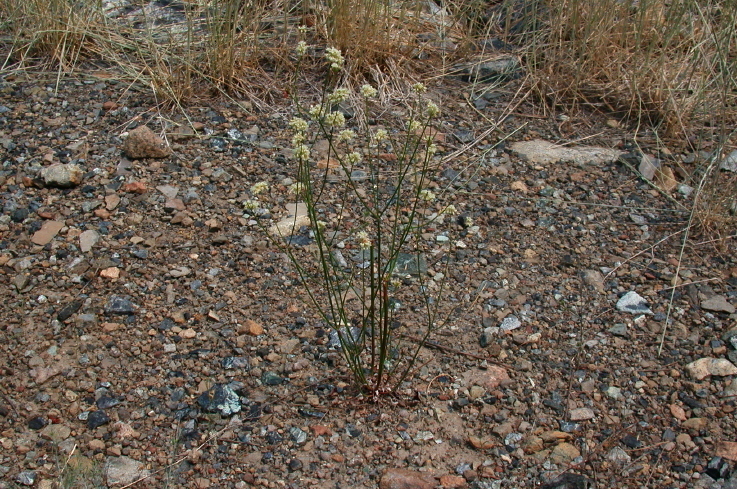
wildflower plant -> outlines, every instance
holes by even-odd
[[[432,123],[440,114],[440,108],[426,97],[424,84],[413,85],[408,119],[395,129],[369,125],[369,120],[376,106],[377,88],[364,84],[355,96],[364,107],[359,120],[348,120],[339,107],[350,99],[349,89],[335,86],[346,61],[339,50],[329,47],[325,52],[328,75],[321,102],[306,109],[295,97],[297,115],[290,122],[293,140],[292,157],[297,169],[295,181],[288,189],[291,198],[307,209],[316,260],[311,263],[302,256],[302,251],[282,244],[297,270],[311,303],[338,340],[344,358],[358,385],[375,396],[394,389],[410,375],[424,340],[438,327],[437,308],[442,287],[415,270],[413,287],[406,286],[406,269],[401,276],[398,269],[406,266],[408,257],[420,268],[423,241],[420,236],[428,226],[435,226],[450,209],[439,205],[434,192],[428,188],[437,149],[428,136]],[[403,345],[396,329],[402,301],[412,302],[423,318],[422,341]],[[313,164],[311,146],[318,140],[328,140],[327,161],[337,161],[339,168],[333,168]],[[301,43],[297,48],[298,58],[309,48]],[[281,236],[287,244],[291,242],[288,236]],[[348,261],[342,253],[351,254]],[[340,203],[335,205],[335,193]]]

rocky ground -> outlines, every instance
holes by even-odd
[[[3,154],[0,175],[0,268],[3,340],[0,349],[0,488],[104,487],[477,488],[737,488],[737,430],[734,413],[737,396],[737,263],[733,239],[720,247],[707,236],[694,237],[680,250],[692,195],[676,168],[705,156],[699,153],[654,154],[662,168],[650,175],[667,190],[660,193],[634,173],[633,164],[647,174],[650,162],[631,150],[628,133],[615,122],[595,117],[541,117],[535,107],[522,104],[493,131],[487,131],[508,106],[514,87],[492,89],[471,108],[463,98],[472,85],[451,78],[430,87],[429,95],[442,103],[438,163],[430,186],[461,215],[424,230],[428,279],[448,284],[442,302],[454,319],[421,352],[416,376],[376,404],[356,393],[327,330],[307,305],[293,268],[262,228],[287,216],[288,187],[295,177],[288,123],[293,114],[287,103],[264,112],[223,102],[189,109],[190,125],[176,113],[159,111],[154,100],[101,72],[55,81],[55,74],[7,73],[0,84],[0,142]],[[269,207],[258,220],[243,211],[253,184],[264,181],[270,188],[261,198]],[[528,143],[537,140],[568,144],[565,155],[545,147],[539,156]],[[421,332],[409,318],[398,329],[407,341]],[[582,150],[579,140],[617,151]],[[404,280],[408,291],[417,286],[417,276]]]

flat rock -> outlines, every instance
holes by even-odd
[[[310,225],[310,221],[309,216],[305,215],[299,216],[292,216],[283,219],[269,228],[269,233],[276,236],[285,237],[290,236],[298,232],[301,227]]]
[[[548,141],[540,140],[518,142],[512,144],[511,149],[524,159],[532,163],[544,164],[548,164],[560,162],[572,162],[578,164],[599,164],[612,162],[617,160],[623,153],[616,150],[601,147],[585,146],[573,148],[561,146],[555,144]]]
[[[108,486],[125,485],[131,484],[138,480],[150,476],[150,471],[146,469],[143,463],[122,455],[121,457],[108,457],[105,463],[104,470]]]
[[[719,441],[716,446],[716,455],[723,458],[733,461],[737,461],[737,442],[725,441]]]
[[[94,245],[99,241],[100,237],[99,233],[93,230],[85,230],[79,235],[80,250],[85,253],[91,251]]]
[[[65,225],[63,222],[57,221],[47,221],[42,225],[41,229],[34,233],[31,240],[35,245],[43,246],[49,243],[58,233]]]
[[[82,181],[84,174],[83,170],[78,165],[69,163],[71,164],[55,164],[41,169],[40,176],[46,186],[52,187],[69,188],[79,185]]]
[[[199,405],[204,411],[211,412],[218,412],[224,416],[229,416],[241,411],[241,404],[240,397],[232,388],[227,385],[217,384],[199,396],[197,401]]]
[[[626,312],[633,314],[653,314],[648,305],[645,299],[635,292],[633,291],[629,291],[618,300],[616,306],[619,311]]]
[[[556,446],[552,451],[550,455],[550,460],[552,463],[564,465],[571,463],[575,459],[581,456],[580,452],[574,445],[564,442]]]
[[[171,154],[171,150],[162,139],[146,126],[139,126],[131,131],[125,140],[122,149],[125,155],[131,159],[154,158],[163,158],[167,157]]]
[[[604,278],[601,272],[594,270],[583,270],[580,275],[584,283],[594,288],[598,292],[603,293],[605,289],[604,288]]]
[[[593,419],[595,417],[595,413],[592,409],[584,407],[585,408],[577,408],[570,410],[569,415],[571,421],[581,421]]]
[[[687,364],[686,369],[690,376],[696,380],[702,380],[709,376],[722,376],[737,375],[737,367],[728,360],[723,358],[712,358],[706,357]]]
[[[719,167],[720,169],[729,171],[733,172],[737,172],[737,150],[734,150],[721,161]]]
[[[406,469],[387,469],[380,480],[379,485],[379,489],[433,489],[437,486],[434,478],[427,474]]]
[[[730,314],[734,313],[736,310],[735,306],[728,302],[724,296],[720,295],[717,295],[712,297],[701,302],[701,307],[706,310],[714,312],[724,312]]]
[[[512,382],[506,369],[500,366],[495,365],[491,365],[487,370],[478,370],[474,369],[466,372],[462,375],[465,380],[467,385],[477,385],[482,387],[489,391],[496,389],[500,384]]]

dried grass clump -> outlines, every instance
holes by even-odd
[[[709,125],[713,127],[720,122],[737,120],[737,93],[734,89],[737,71],[737,38],[733,30],[737,20],[737,3],[733,0],[639,0],[566,0],[547,4],[525,15],[536,17],[529,25],[542,26],[532,31],[527,31],[523,37],[527,43],[527,59],[535,91],[548,102],[562,105],[583,104],[621,113],[631,119],[661,127],[667,135],[690,134],[694,126]]]

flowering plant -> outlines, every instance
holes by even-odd
[[[358,121],[348,119],[344,106],[352,98],[349,88],[333,86],[345,64],[341,51],[327,47],[325,54],[329,75],[321,102],[306,109],[295,99],[298,114],[289,124],[293,132],[292,160],[297,164],[296,180],[289,188],[293,198],[306,209],[313,249],[317,257],[316,267],[302,259],[294,247],[285,248],[306,289],[309,300],[325,323],[329,325],[357,384],[375,396],[397,387],[407,378],[416,360],[420,345],[408,349],[399,345],[396,314],[401,309],[402,283],[412,282],[420,297],[415,303],[427,307],[423,341],[436,327],[435,314],[429,305],[440,303],[429,295],[443,289],[426,277],[420,234],[427,226],[436,224],[451,212],[451,206],[438,206],[435,193],[428,187],[437,149],[431,138],[431,123],[441,114],[438,105],[427,98],[424,84],[415,84],[407,118],[400,131],[369,124],[369,117],[379,92],[372,85],[364,84],[355,96],[364,108]],[[318,155],[313,146],[316,140],[327,140],[327,155]],[[309,47],[301,43],[297,48],[297,56],[302,57]],[[316,165],[312,157],[326,156],[324,165]],[[330,196],[336,193],[343,199],[337,205]],[[331,186],[337,190],[331,194],[325,190]],[[289,243],[296,242],[288,236],[282,236]],[[408,263],[414,263],[414,269],[408,271]]]

